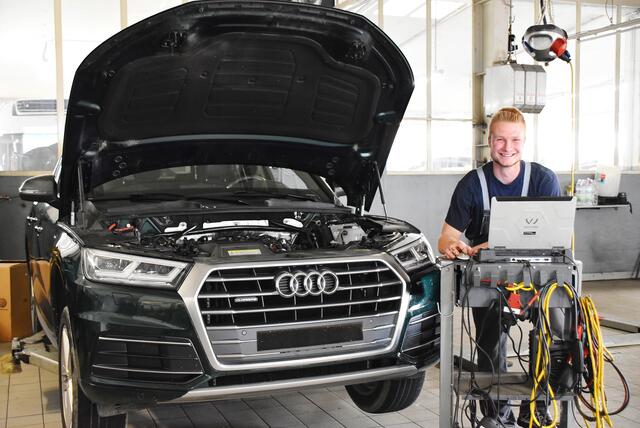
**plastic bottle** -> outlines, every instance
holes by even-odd
[[[588,197],[589,205],[596,206],[598,203],[597,186],[594,180],[590,178],[588,178]]]
[[[585,181],[582,179],[578,179],[575,186],[576,187],[575,191],[576,201],[577,205],[581,206],[586,205],[585,185]]]

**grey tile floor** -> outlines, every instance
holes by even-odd
[[[307,390],[258,398],[220,401],[209,403],[158,407],[130,413],[128,419],[129,427],[141,428],[220,427],[308,427],[318,428],[343,427],[351,428],[386,427],[438,427],[438,369],[434,367],[427,370],[427,380],[418,401],[404,411],[380,415],[368,414],[357,409],[350,400],[342,387]],[[26,427],[33,428],[48,428],[61,427],[57,379],[56,375],[24,364],[20,374],[0,374],[0,428]],[[586,283],[583,292],[592,294],[601,314],[612,313],[617,317],[636,322],[640,322],[640,280],[607,284],[603,282]],[[613,348],[614,358],[627,377],[631,392],[631,402],[623,414],[612,418],[615,428],[640,427],[640,346]],[[615,407],[624,394],[612,370],[607,370],[606,385],[610,408]],[[604,335],[625,334],[607,328]],[[0,344],[0,356],[8,350],[8,344]],[[621,287],[613,289],[614,284]]]

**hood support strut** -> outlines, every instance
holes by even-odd
[[[381,203],[384,211],[385,219],[389,219],[388,218],[385,199],[384,194],[379,167],[377,161],[374,161],[374,167],[375,169],[378,187],[380,194]]]

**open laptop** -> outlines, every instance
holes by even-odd
[[[573,234],[576,208],[576,199],[571,197],[492,197],[488,245],[490,251],[486,252],[484,256],[490,256],[492,252],[496,258],[507,259],[513,261],[526,260],[538,262],[551,261],[552,255],[557,254],[564,254],[566,250],[570,249]]]

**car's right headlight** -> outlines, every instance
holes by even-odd
[[[421,234],[419,239],[407,245],[391,250],[390,254],[394,256],[407,271],[413,270],[417,268],[422,267],[430,263],[435,263],[435,256],[431,247],[427,239]]]
[[[85,248],[83,254],[84,273],[88,279],[101,282],[139,286],[167,288],[176,288],[188,264],[183,262],[150,258],[132,255]]]

